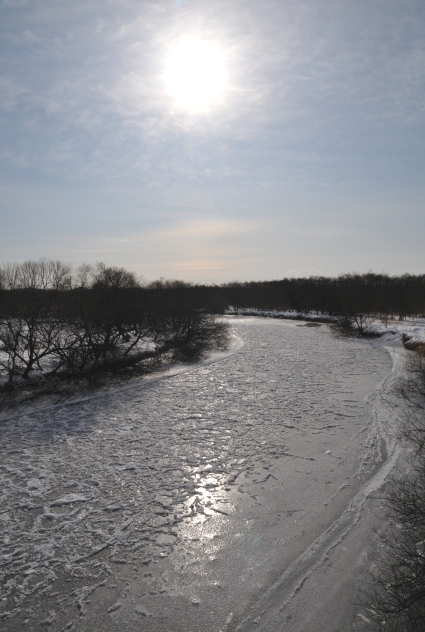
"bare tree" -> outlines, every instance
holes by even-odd
[[[49,287],[56,291],[63,291],[71,289],[72,285],[72,265],[63,263],[59,260],[50,260],[48,263],[48,269]]]
[[[143,287],[135,273],[99,262],[95,268],[85,263],[75,270],[70,265],[57,260],[38,259],[38,261],[28,260],[21,264],[7,264],[0,267],[0,361],[4,390],[12,389],[19,381],[34,382],[43,377],[66,376],[133,366],[150,355],[173,357],[183,360],[192,360],[208,349],[224,344],[226,328],[205,312],[195,287],[180,281],[161,282],[150,287]]]
[[[106,264],[99,262],[96,266],[93,285],[99,287],[106,288],[125,289],[139,287],[140,283],[135,273],[129,271],[124,268],[106,266]]]
[[[16,289],[19,285],[19,264],[8,262],[0,266],[0,290],[9,290]]]
[[[71,281],[72,287],[77,288],[88,288],[92,286],[94,275],[94,268],[89,264],[83,263],[73,272]]]

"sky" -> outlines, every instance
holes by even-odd
[[[149,281],[161,277],[206,283],[274,279],[290,276],[333,275],[350,272],[425,273],[424,241],[425,231],[425,1],[419,0],[118,0],[0,0],[0,261],[20,261],[47,257],[77,264],[101,261],[133,270]]]

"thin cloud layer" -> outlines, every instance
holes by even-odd
[[[242,2],[187,0],[84,2],[61,3],[52,0],[4,1],[0,3],[0,92],[1,158],[5,177],[0,183],[0,192],[7,193],[3,213],[21,218],[45,204],[45,220],[55,234],[67,234],[71,207],[77,232],[86,236],[92,229],[130,232],[151,225],[153,215],[158,229],[167,232],[172,222],[183,228],[191,222],[204,222],[205,231],[216,221],[260,221],[266,217],[261,244],[265,254],[276,238],[271,229],[291,223],[298,235],[320,230],[333,216],[335,254],[355,201],[359,222],[367,223],[366,209],[390,208],[386,201],[400,200],[400,210],[418,218],[423,204],[423,151],[425,55],[425,7],[420,0],[357,1],[329,0]],[[219,102],[198,114],[178,107],[166,87],[166,63],[173,45],[185,37],[195,37],[221,48],[228,78]],[[307,255],[302,270],[319,269],[327,273],[342,272],[328,250],[311,261]],[[68,198],[63,212],[52,204],[52,187],[61,189]],[[274,254],[272,263],[260,267],[269,276],[278,276],[286,263],[276,266]],[[28,190],[26,212],[13,199],[12,187],[20,198],[24,187]],[[350,259],[358,269],[372,267],[349,249]],[[395,260],[383,254],[381,267],[396,272]],[[412,255],[406,247],[407,266],[417,266],[419,253]],[[39,241],[39,255],[48,255],[50,240]],[[258,258],[246,270],[247,278],[258,270]],[[240,238],[240,257],[245,261],[244,240]],[[28,192],[36,187],[39,199],[33,200]],[[300,264],[293,260],[286,269],[298,269]],[[297,257],[294,242],[287,257]],[[408,191],[407,207],[401,202]]]

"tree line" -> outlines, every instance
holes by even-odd
[[[391,276],[384,274],[367,273],[365,274],[345,274],[334,278],[330,277],[288,278],[274,281],[239,283],[230,283],[218,289],[224,303],[230,304],[237,308],[246,308],[292,310],[302,313],[313,312],[352,316],[358,314],[374,315],[379,314],[402,319],[409,315],[425,315],[425,275],[413,275]],[[216,289],[210,292],[213,299]]]
[[[134,273],[123,268],[109,267],[102,263],[95,266],[84,264],[76,268],[62,262],[43,260],[27,261],[22,264],[0,264],[0,290],[21,288],[46,289],[61,291],[103,286],[113,288],[139,288],[140,293],[148,293],[157,287],[174,299],[188,300],[211,313],[222,313],[230,307],[237,309],[248,308],[263,310],[291,310],[304,314],[313,312],[340,315],[366,314],[373,315],[380,314],[402,320],[409,315],[425,315],[425,275],[410,275],[392,276],[370,272],[365,274],[346,274],[335,277],[323,277],[287,278],[269,281],[234,282],[208,285],[162,280],[145,285]]]
[[[213,317],[228,309],[291,310],[299,314],[325,314],[339,318],[342,330],[354,326],[361,334],[365,320],[371,316],[391,317],[403,320],[407,315],[425,315],[425,275],[347,274],[337,277],[288,278],[272,281],[207,285],[161,280],[147,284],[127,269],[99,263],[94,266],[86,264],[75,267],[58,260],[41,259],[0,265],[0,368],[2,388],[11,389],[16,382],[36,375],[48,377],[130,366],[148,357],[167,353],[181,359],[195,358],[205,350],[223,344],[226,338],[225,325]]]
[[[33,378],[44,379],[76,375],[103,370],[117,370],[130,367],[150,357],[157,357],[166,353],[179,360],[191,360],[200,356],[204,351],[224,345],[226,341],[226,327],[207,312],[195,293],[187,293],[185,283],[160,281],[144,286],[134,273],[118,267],[109,267],[101,262],[95,266],[85,265],[75,268],[62,262],[42,259],[18,264],[7,264],[0,266],[0,375],[2,391],[13,390],[17,383]]]

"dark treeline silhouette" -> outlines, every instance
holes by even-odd
[[[425,275],[414,275],[390,276],[383,274],[366,273],[368,274],[346,274],[335,278],[323,277],[293,278],[274,281],[239,283],[230,283],[219,288],[211,288],[212,306],[219,296],[221,302],[239,308],[255,308],[265,310],[273,309],[282,310],[293,310],[303,313],[315,312],[349,316],[382,314],[403,319],[409,315],[423,315],[425,311]]]
[[[122,268],[108,267],[102,263],[94,267],[85,264],[75,269],[59,261],[40,260],[0,266],[0,289],[33,288],[42,289],[69,290],[79,288],[137,288],[140,293],[146,295],[153,293],[162,294],[164,301],[187,303],[202,308],[210,313],[221,313],[230,306],[236,309],[249,308],[264,310],[292,310],[302,313],[317,312],[337,315],[380,314],[403,319],[409,315],[425,315],[425,275],[410,275],[392,276],[370,272],[365,274],[346,274],[336,277],[285,278],[280,280],[252,282],[233,282],[220,285],[203,285],[161,280],[148,284],[142,284],[135,274]]]
[[[159,281],[143,288],[135,274],[123,269],[99,264],[95,267],[84,265],[74,270],[69,266],[58,261],[39,260],[16,264],[6,264],[0,268],[0,363],[2,390],[13,390],[16,384],[31,377],[44,378],[82,374],[94,371],[127,368],[145,359],[166,353],[179,360],[193,360],[209,349],[218,347],[226,343],[226,326],[207,313],[197,294],[189,291],[184,283]]]
[[[193,300],[211,313],[222,313],[230,307],[234,309],[283,310],[292,310],[302,314],[319,313],[356,318],[379,315],[395,318],[402,320],[410,315],[425,315],[425,275],[413,275],[391,276],[383,274],[366,273],[368,274],[346,274],[335,278],[325,277],[292,278],[273,281],[247,282],[235,282],[219,285],[193,285],[180,282],[164,282],[163,287],[169,295],[181,296],[181,300]]]
[[[333,278],[320,277],[296,278],[259,282],[235,282],[219,285],[195,285],[182,282],[161,280],[145,284],[133,273],[123,268],[84,264],[76,268],[62,262],[41,259],[20,264],[5,264],[0,266],[0,369],[5,388],[11,388],[18,378],[27,379],[33,375],[49,376],[82,373],[87,371],[130,366],[145,358],[168,352],[181,359],[194,359],[204,350],[219,345],[226,338],[224,326],[211,315],[222,314],[226,309],[291,310],[297,314],[315,313],[337,317],[341,331],[364,333],[364,322],[371,316],[390,317],[402,319],[409,315],[425,315],[425,275],[390,276],[383,274],[348,274]]]

